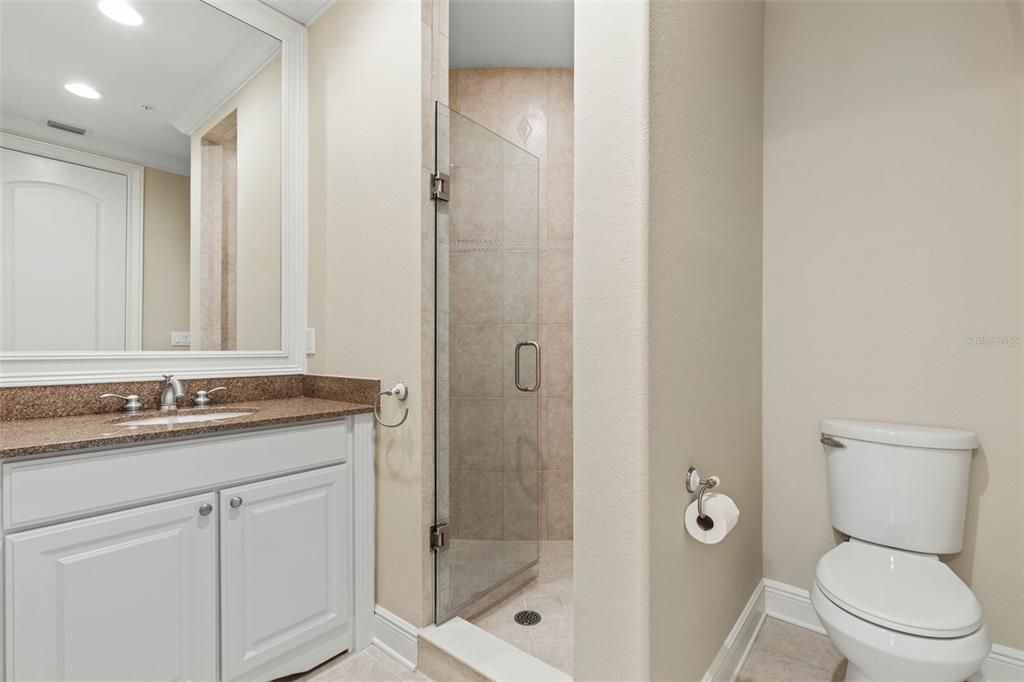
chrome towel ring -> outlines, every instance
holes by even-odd
[[[409,412],[409,408],[405,408],[402,418],[397,423],[391,424],[384,422],[380,413],[381,401],[383,397],[388,396],[394,397],[400,401],[404,401],[408,394],[408,386],[403,382],[398,382],[391,389],[379,392],[374,405],[374,415],[377,422],[383,426],[389,428],[395,428],[402,425],[407,419]]]

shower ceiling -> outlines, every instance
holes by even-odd
[[[573,0],[450,0],[450,30],[451,42],[450,65],[452,69],[502,66],[507,67],[556,67],[571,68],[573,64]]]

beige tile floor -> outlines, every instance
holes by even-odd
[[[572,610],[573,605],[572,580],[573,543],[569,541],[542,541],[540,545],[538,578],[523,589],[500,602],[484,613],[472,619],[474,624],[568,674],[572,675],[572,637],[573,633]],[[514,621],[514,615],[525,608],[540,612],[542,620],[534,626],[521,626]]]
[[[544,542],[541,551],[540,576],[538,580],[473,620],[477,625],[529,653],[570,674],[572,670],[572,542],[550,543]],[[847,663],[826,636],[768,617],[736,682],[842,682]],[[361,652],[341,655],[304,674],[281,678],[280,682],[431,682],[424,674],[412,671],[374,645]],[[513,614],[525,607],[542,612],[543,620],[535,626],[519,626],[512,619]]]
[[[372,644],[364,651],[343,654],[327,661],[316,668],[305,673],[281,678],[276,682],[368,682],[372,681],[391,682],[429,682],[429,678],[418,672],[410,670],[397,660]]]
[[[846,671],[846,660],[832,644],[828,637],[769,617],[764,623],[745,664],[738,677],[737,682],[842,682]]]
[[[475,624],[529,653],[570,674],[572,665],[572,541],[541,541],[537,580],[474,619]],[[430,682],[422,673],[412,671],[376,646],[371,646],[364,651],[335,657],[307,673],[282,678],[277,682],[362,682],[366,681],[409,682]],[[513,619],[514,613],[529,607],[542,613],[542,623],[528,627],[517,625]]]

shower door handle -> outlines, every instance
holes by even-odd
[[[524,392],[537,392],[541,383],[541,349],[538,343],[533,341],[518,342],[515,347],[514,356],[515,363],[514,374],[514,380],[517,389]],[[536,366],[535,382],[531,388],[523,385],[520,379],[521,355],[521,348],[528,346],[535,348]]]

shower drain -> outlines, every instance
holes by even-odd
[[[540,613],[532,610],[524,610],[515,614],[514,619],[519,625],[528,626],[534,625],[540,622],[542,618]]]

